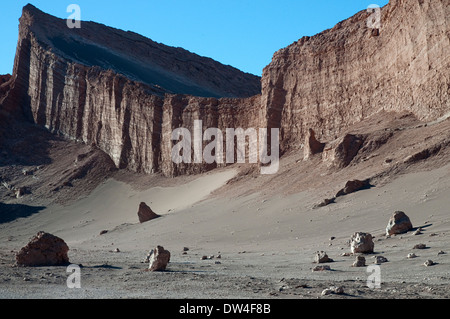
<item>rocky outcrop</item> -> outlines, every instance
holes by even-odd
[[[65,265],[69,263],[69,259],[67,254],[69,249],[66,243],[60,238],[51,234],[41,231],[37,235],[32,238],[31,241],[16,254],[16,264],[19,266],[44,266]]]
[[[325,144],[320,142],[316,139],[314,130],[313,129],[309,129],[305,137],[304,150],[304,160],[307,160],[312,156],[316,154],[320,153],[324,150]]]
[[[145,202],[141,202],[139,206],[138,213],[137,213],[140,224],[141,223],[160,217],[158,214],[154,213],[151,209]]]
[[[447,0],[411,0],[391,0],[385,7],[381,8],[381,26],[374,37],[373,30],[367,22],[373,12],[361,11],[350,18],[339,23],[334,27],[311,37],[304,37],[289,46],[278,51],[274,55],[272,61],[263,71],[262,84],[262,106],[267,110],[268,126],[281,128],[281,150],[300,148],[310,128],[314,129],[317,138],[323,142],[335,140],[347,128],[381,111],[411,112],[421,120],[434,120],[450,112],[450,59],[446,52],[450,52],[450,6]]]
[[[204,127],[215,127],[219,124],[227,125],[244,119],[243,124],[251,122],[250,115],[260,111],[252,104],[259,99],[252,97],[260,92],[260,78],[206,58],[201,57],[179,48],[168,47],[133,33],[121,31],[91,22],[84,22],[82,29],[68,29],[65,20],[55,18],[40,11],[31,5],[26,5],[20,18],[19,37],[12,79],[1,108],[16,116],[21,115],[30,120],[70,139],[95,145],[110,156],[117,168],[126,168],[138,172],[151,173],[159,171],[169,174],[186,174],[208,169],[191,167],[172,169],[171,163],[162,164],[162,159],[170,158],[170,153],[162,155],[162,144],[163,128],[172,128],[191,123],[190,116],[196,116],[204,121]],[[170,112],[171,116],[162,117],[165,111]],[[193,130],[192,125],[185,128]]]

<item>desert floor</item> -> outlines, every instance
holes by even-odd
[[[323,191],[305,189],[287,194],[276,193],[262,188],[246,193],[226,182],[237,175],[237,167],[223,168],[177,183],[176,179],[164,187],[132,183],[120,174],[103,182],[91,193],[66,205],[53,204],[34,214],[0,224],[0,298],[259,298],[342,298],[349,299],[372,298],[450,298],[450,213],[450,164],[431,170],[425,170],[401,175],[389,182],[339,198],[335,204],[316,209],[311,208],[323,198]],[[14,267],[15,254],[41,229],[64,239],[68,245],[70,262],[80,266],[81,288],[68,288],[67,281],[70,274],[65,266],[47,267]],[[367,266],[373,265],[374,256],[383,255],[389,261],[379,265],[381,288],[368,288],[368,279],[372,273],[368,267],[351,267],[356,256],[342,256],[350,251],[349,240],[352,234],[358,231],[368,232],[375,236],[375,253],[365,255]],[[390,217],[395,210],[402,210],[409,216],[415,228],[422,227],[422,235],[416,235],[411,232],[386,238],[384,230]],[[159,244],[171,252],[171,259],[166,272],[150,272],[144,260],[150,250]],[[162,217],[140,224],[137,217],[137,207],[142,200]],[[325,251],[334,261],[327,264],[332,270],[312,272],[315,251]],[[322,296],[322,291],[331,286],[342,286],[345,293]],[[420,250],[412,248],[419,243],[425,243],[428,248]],[[426,267],[423,263],[430,258],[436,265]],[[416,258],[408,259],[407,254],[416,253]],[[109,230],[106,234],[100,235],[101,230]],[[189,249],[184,255],[184,246]]]

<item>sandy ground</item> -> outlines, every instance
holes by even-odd
[[[450,164],[434,170],[407,174],[383,185],[342,197],[334,204],[318,209],[310,208],[321,199],[316,191],[304,191],[289,195],[255,193],[238,196],[216,191],[237,173],[236,169],[231,167],[210,172],[180,186],[138,189],[112,178],[99,185],[91,194],[69,205],[48,207],[38,213],[0,225],[0,298],[352,298],[450,298],[450,268],[449,246],[450,222],[449,206],[450,176]],[[67,288],[67,279],[70,274],[64,266],[52,267],[13,267],[15,253],[39,230],[47,231],[64,239],[70,247],[69,256],[71,263],[81,265],[81,288]],[[365,255],[367,265],[373,265],[373,256],[382,255],[389,261],[380,265],[381,288],[369,288],[366,283],[371,274],[366,267],[351,267],[356,256],[341,256],[350,250],[348,241],[355,231],[370,232],[375,238],[375,254]],[[415,227],[423,227],[423,235],[405,234],[388,238],[383,235],[388,219],[396,209],[405,211]],[[166,272],[148,272],[144,260],[149,250],[160,244],[171,252],[171,261]],[[163,217],[141,224],[137,220],[137,208],[140,201],[144,201]],[[335,261],[327,264],[332,270],[312,272],[314,252],[324,250]],[[345,294],[321,296],[321,291],[331,286],[342,286]],[[429,248],[415,251],[413,245],[423,242]],[[427,267],[422,264],[429,258],[437,264]],[[405,258],[412,251],[419,257],[412,259]],[[106,234],[100,235],[100,230],[109,230]],[[183,247],[189,247],[187,253],[183,254]]]

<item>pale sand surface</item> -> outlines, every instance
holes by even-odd
[[[0,298],[446,298],[450,297],[450,236],[450,164],[434,170],[403,175],[389,183],[342,197],[334,204],[318,209],[310,208],[321,199],[317,191],[303,191],[289,195],[252,193],[239,196],[231,192],[215,192],[237,173],[233,168],[220,169],[200,176],[185,184],[171,187],[152,187],[138,190],[120,181],[109,179],[98,187],[89,195],[67,206],[51,206],[36,214],[0,225]],[[69,289],[66,284],[67,276],[66,267],[13,267],[15,253],[39,230],[47,231],[64,239],[70,247],[69,256],[71,262],[81,265],[81,289]],[[368,273],[366,267],[351,267],[355,256],[341,256],[345,252],[351,252],[347,242],[355,231],[368,232],[375,236],[375,254],[365,255],[367,265],[373,264],[373,256],[382,255],[390,261],[380,265],[382,285],[380,289],[368,289],[367,284]],[[389,218],[395,210],[403,210],[410,218],[414,227],[423,226],[423,234],[414,236],[411,232],[385,239],[384,232]],[[151,248],[160,245],[171,252],[171,260],[166,272],[147,272],[148,265],[142,262]],[[314,251],[324,250],[335,261],[329,264],[331,271],[312,272]],[[163,217],[140,224],[137,218],[137,207],[142,200]],[[343,286],[346,294],[321,297],[322,290],[331,286]],[[412,250],[416,243],[425,243],[429,248],[422,250]],[[422,264],[429,258],[438,264],[427,268]],[[413,259],[405,258],[412,251],[419,257]],[[215,257],[201,261],[203,255]],[[184,246],[189,248],[186,254],[182,254]],[[100,235],[100,230],[109,230],[106,234]]]

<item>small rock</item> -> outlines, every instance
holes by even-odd
[[[431,260],[426,260],[424,264],[424,265],[428,267],[429,266],[435,265],[435,263]]]
[[[102,230],[100,233],[100,235],[106,234],[108,231],[109,230]]]
[[[333,260],[329,258],[327,254],[323,251],[317,251],[315,254],[314,259],[314,263],[323,263],[332,262]]]
[[[408,259],[416,258],[417,256],[413,253],[409,253],[407,256]]]
[[[365,257],[361,256],[357,256],[355,261],[352,266],[355,267],[364,267],[366,266],[365,262],[365,260],[366,262]]]
[[[382,256],[376,256],[374,257],[375,259],[374,263],[376,264],[380,264],[383,263],[388,262],[387,258],[386,258]]]
[[[445,252],[441,250],[436,254],[438,255],[445,254]]]
[[[426,247],[426,245],[422,243],[416,245],[412,248],[415,249],[425,249]]]
[[[333,286],[329,288],[332,289],[335,294],[344,294],[344,288],[342,286],[338,286],[338,287]]]
[[[422,228],[418,228],[418,229],[414,231],[413,235],[421,235],[422,234],[421,229]]]
[[[184,247],[183,250],[185,252],[189,251],[189,248],[188,247]]]
[[[209,258],[205,255],[204,254],[201,258],[201,260],[206,260]]]
[[[323,296],[331,294],[343,294],[344,292],[344,290],[342,286],[337,286],[339,287],[333,286],[329,288],[323,290],[321,294]]]
[[[341,256],[347,257],[352,255],[352,253],[346,252],[344,253],[342,253]]]
[[[320,265],[315,267],[311,270],[314,272],[317,271],[322,271],[331,270],[330,266],[326,265]]]
[[[113,251],[116,252],[120,252],[119,248],[117,248]]]
[[[325,289],[324,289],[321,294],[323,296],[332,294],[334,292],[329,288]]]

